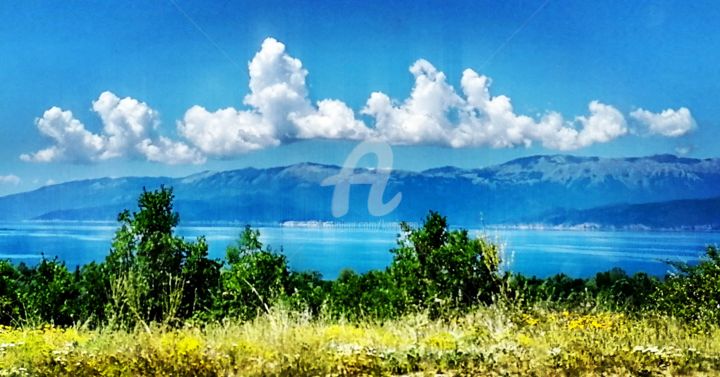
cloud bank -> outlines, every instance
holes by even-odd
[[[208,158],[229,158],[305,139],[367,140],[382,141],[394,145],[432,145],[453,148],[493,147],[498,148],[539,145],[551,150],[570,151],[601,143],[607,143],[628,134],[628,125],[624,115],[614,107],[596,100],[589,102],[587,114],[568,118],[555,111],[547,111],[538,118],[516,113],[510,98],[504,95],[491,95],[491,79],[468,68],[463,73],[458,92],[447,80],[445,74],[423,59],[416,61],[409,69],[415,80],[408,98],[396,100],[381,92],[371,93],[360,113],[373,121],[367,124],[339,99],[311,101],[306,83],[307,71],[300,60],[287,54],[285,45],[268,37],[248,65],[249,77],[249,93],[245,96],[242,109],[229,108],[210,110],[198,105],[191,107],[177,123],[177,134],[184,140],[180,141],[158,135],[159,122],[158,113],[145,103],[129,97],[121,99],[111,92],[105,92],[92,104],[104,127],[99,134],[92,133],[68,111],[53,107],[36,120],[38,131],[54,142],[51,146],[33,153],[20,155],[22,160],[36,162],[65,161],[84,163],[126,157],[171,164],[202,163]],[[667,137],[682,136],[697,126],[687,107],[676,110],[668,109],[656,114],[641,108],[632,112],[629,117],[647,128],[649,133]]]
[[[129,97],[121,99],[111,92],[106,91],[101,94],[97,100],[93,102],[93,111],[97,113],[103,124],[103,131],[99,134],[92,133],[85,128],[84,124],[74,117],[72,112],[53,107],[48,110],[35,122],[41,134],[55,142],[52,146],[30,154],[23,154],[19,157],[24,161],[37,162],[65,161],[75,163],[87,163],[123,157],[140,158],[152,161],[170,164],[201,163],[205,161],[205,157],[194,148],[182,142],[174,141],[162,136],[157,136],[155,131],[159,123],[156,112],[145,103]]]

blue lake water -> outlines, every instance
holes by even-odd
[[[528,275],[546,276],[562,272],[573,276],[584,277],[619,266],[629,272],[643,271],[656,275],[663,275],[670,270],[665,260],[695,262],[703,255],[705,246],[720,241],[720,232],[627,232],[532,230],[472,230],[471,234],[484,236],[503,245],[504,268]],[[362,229],[261,227],[261,241],[275,249],[282,248],[294,270],[317,270],[327,278],[334,279],[342,269],[350,268],[359,272],[385,268],[393,258],[388,250],[396,245],[397,229]],[[44,255],[51,258],[56,256],[71,266],[103,260],[109,250],[116,225],[61,223],[14,223],[0,225],[0,259],[8,259],[14,262],[36,263]],[[204,235],[209,243],[211,257],[222,258],[228,245],[235,242],[241,227],[180,227],[177,232],[188,239]]]

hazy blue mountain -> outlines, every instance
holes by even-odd
[[[387,201],[400,191],[403,196],[400,206],[381,220],[388,221],[401,220],[418,221],[430,209],[435,209],[450,217],[453,224],[470,225],[517,222],[540,218],[559,208],[567,210],[582,210],[604,206],[720,197],[720,159],[694,159],[663,155],[639,158],[621,158],[617,159],[554,155],[522,158],[499,165],[476,169],[444,167],[417,172],[397,170],[392,172],[384,195]],[[113,220],[121,208],[135,208],[135,201],[142,188],[154,189],[162,184],[174,187],[177,207],[184,221],[282,222],[288,220],[334,220],[331,213],[332,186],[321,187],[322,180],[339,172],[340,167],[308,163],[265,169],[250,168],[221,172],[204,172],[181,178],[155,177],[105,178],[70,182],[45,187],[29,192],[0,197],[0,220]],[[381,219],[370,216],[367,209],[369,185],[358,185],[351,188],[350,213],[337,221],[376,221]],[[374,170],[357,169],[355,174],[375,176]]]
[[[716,198],[704,199],[678,200],[663,202],[636,204],[626,204],[606,206],[582,210],[570,210],[562,209],[551,211],[544,215],[529,222],[549,226],[572,227],[576,226],[623,229],[641,229],[646,228],[655,229],[692,230],[720,230],[720,197]]]

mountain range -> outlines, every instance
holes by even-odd
[[[536,224],[552,226],[572,226],[583,224],[612,228],[671,228],[720,229],[720,159],[699,159],[662,155],[632,158],[606,158],[563,155],[544,155],[516,159],[502,164],[476,169],[464,169],[447,166],[419,172],[392,170],[383,196],[387,202],[397,193],[402,193],[402,200],[395,210],[381,217],[373,217],[368,210],[369,185],[353,185],[350,189],[349,212],[344,217],[334,218],[331,209],[334,186],[322,186],[322,180],[340,173],[341,167],[310,163],[262,169],[250,168],[219,172],[207,171],[185,177],[139,177],[105,178],[75,181],[47,186],[32,191],[0,197],[0,221],[37,220],[114,220],[121,209],[135,209],[137,196],[144,188],[154,189],[162,185],[173,187],[176,198],[175,204],[183,222],[211,223],[215,222],[278,223],[289,221],[333,221],[337,222],[418,221],[432,208],[449,217],[451,223],[463,226]],[[380,174],[377,170],[358,168],[353,173],[362,180],[372,180]]]

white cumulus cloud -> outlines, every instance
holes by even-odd
[[[327,99],[317,102],[317,108],[306,114],[291,114],[289,118],[293,124],[297,127],[297,138],[302,139],[320,138],[331,139],[362,140],[371,135],[371,130],[366,127],[364,123],[356,119],[353,110],[349,108],[346,104],[338,100]]]
[[[375,92],[370,97],[362,113],[375,118],[376,137],[392,144],[430,144],[458,148],[487,146],[497,148],[520,146],[529,146],[537,142],[550,149],[567,150],[579,149],[597,143],[608,142],[627,133],[626,123],[622,114],[611,106],[593,100],[589,105],[590,115],[577,117],[574,121],[566,121],[558,112],[548,112],[538,119],[515,113],[511,99],[505,95],[492,96],[489,89],[491,81],[488,77],[481,75],[470,69],[464,71],[461,81],[462,95],[458,94],[446,81],[446,76],[425,60],[418,60],[410,69],[416,80],[409,98],[398,104],[393,101],[384,93]]]
[[[540,145],[548,149],[567,151],[610,142],[629,133],[625,115],[614,107],[596,100],[589,102],[587,114],[568,118],[553,110],[532,116],[517,113],[509,96],[490,93],[491,79],[468,68],[463,72],[458,91],[449,83],[445,74],[424,59],[418,60],[408,68],[415,80],[408,98],[397,100],[382,92],[371,93],[360,113],[366,117],[367,124],[345,103],[337,98],[311,101],[306,80],[308,73],[300,60],[288,54],[284,44],[268,37],[248,64],[249,90],[243,101],[243,108],[207,109],[199,105],[191,106],[176,124],[181,141],[159,135],[159,114],[145,103],[129,97],[121,98],[110,92],[104,92],[93,103],[93,109],[102,121],[102,131],[96,134],[90,131],[69,112],[53,106],[35,121],[40,133],[53,141],[52,146],[20,157],[26,161],[44,162],[55,161],[90,162],[119,158],[139,158],[168,164],[203,163],[207,157],[228,158],[305,139],[372,140],[397,145],[433,145],[451,148],[504,148]],[[695,122],[687,108],[669,109],[657,114],[639,108],[629,115],[648,127],[651,133],[671,137],[683,135],[695,127]]]
[[[577,148],[585,147],[597,143],[605,143],[624,135],[628,132],[624,117],[621,112],[609,105],[603,104],[597,101],[592,101],[588,107],[591,115],[584,117],[578,117],[577,120],[582,126],[577,136]]]
[[[57,107],[53,107],[44,112],[43,116],[35,121],[37,127],[41,134],[51,139],[55,143],[49,147],[30,154],[23,154],[19,157],[24,161],[41,162],[48,162],[62,160],[76,162],[87,162],[96,160],[106,144],[104,138],[89,132],[79,120],[75,119],[71,111],[64,111]]]
[[[52,107],[35,121],[40,133],[53,141],[53,145],[33,153],[23,154],[19,157],[24,161],[39,162],[66,161],[76,163],[86,163],[124,157],[139,158],[168,164],[203,163],[206,159],[198,150],[180,142],[156,135],[156,130],[159,123],[157,112],[144,103],[130,97],[120,98],[107,90],[101,94],[97,100],[93,102],[93,109],[101,119],[103,126],[102,132],[98,134],[93,133],[86,129],[83,123],[76,119],[70,111],[65,111],[57,107]]]
[[[157,113],[145,103],[129,97],[121,99],[111,92],[107,91],[102,93],[97,100],[93,102],[93,109],[101,118],[103,125],[103,131],[106,143],[99,159],[109,159],[142,152],[136,146],[149,138],[150,134],[157,126],[159,122]]]
[[[648,127],[649,132],[653,134],[657,134],[668,137],[678,137],[686,134],[696,127],[696,123],[688,109],[683,106],[677,110],[671,109],[667,109],[659,113],[654,113],[640,108],[630,113],[631,117]]]
[[[362,140],[370,134],[370,130],[360,121],[356,119],[353,110],[341,101],[329,99],[321,100],[314,104],[310,101],[305,79],[308,73],[300,60],[285,53],[285,45],[272,38],[267,38],[259,51],[248,64],[250,93],[244,97],[244,104],[249,107],[245,109],[226,108],[214,111],[210,111],[201,106],[193,106],[186,112],[182,121],[178,122],[178,132],[206,155],[218,157],[230,157],[298,140],[316,138]]]
[[[233,108],[228,108],[211,112],[200,106],[193,106],[185,113],[183,121],[178,123],[178,131],[195,146],[203,152],[212,156],[223,157],[246,153],[277,145],[281,143],[275,136],[274,129],[271,124],[267,123],[260,114],[248,111],[239,111]]]
[[[389,143],[402,145],[423,144],[448,145],[449,132],[453,125],[447,116],[452,109],[457,109],[462,103],[462,99],[455,94],[454,90],[446,81],[445,74],[436,70],[429,62],[420,59],[409,68],[415,79],[415,85],[409,97],[400,104],[395,104],[388,95],[380,92],[372,93],[362,112],[374,118],[376,137]]]

